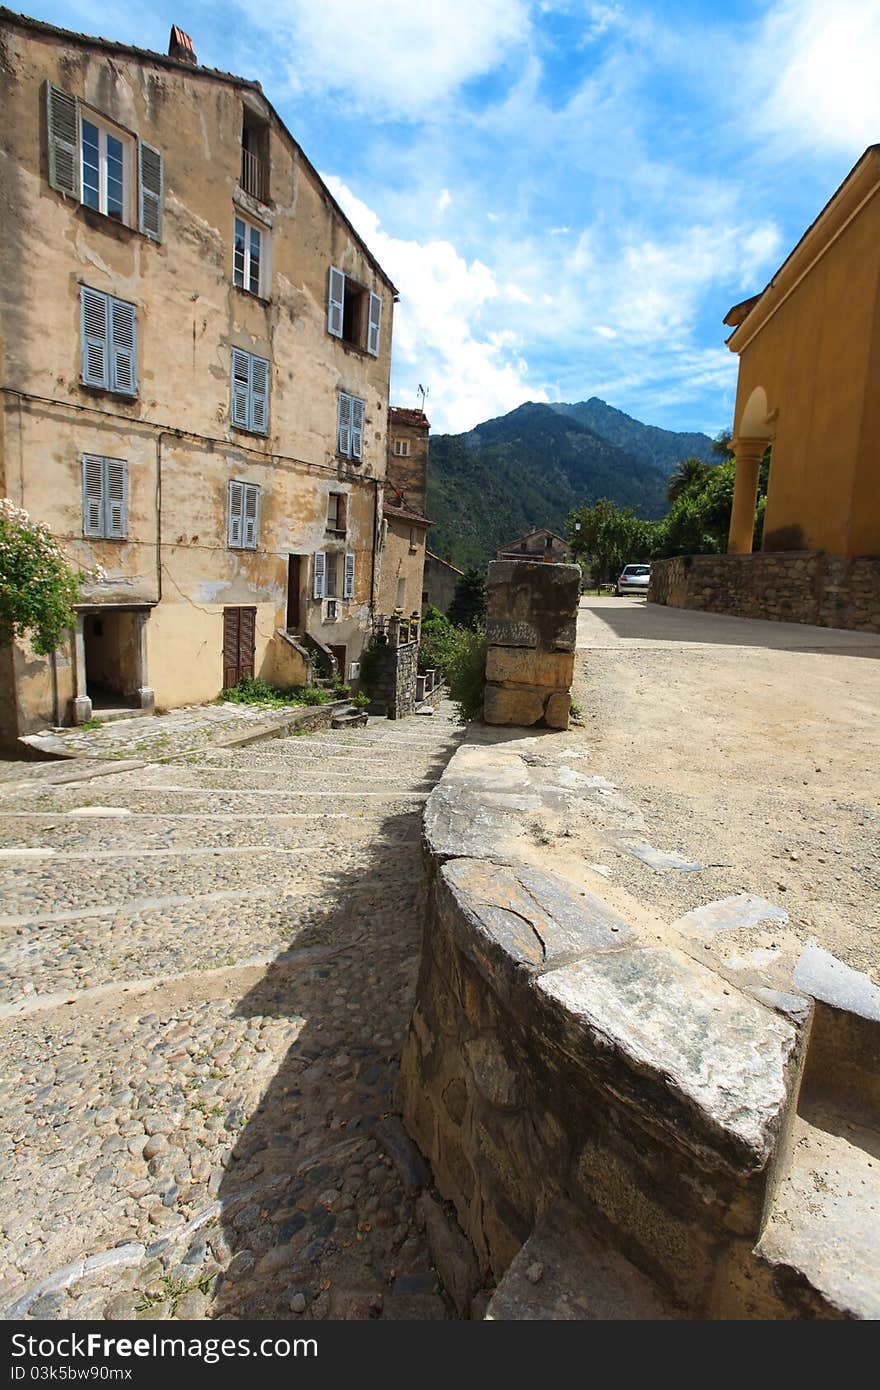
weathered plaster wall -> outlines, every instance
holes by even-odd
[[[747,555],[692,556],[653,561],[649,601],[670,606],[699,609],[738,616],[795,622],[866,631],[880,631],[880,559],[847,559],[818,552],[773,554],[764,552]]]
[[[448,610],[454,596],[457,585],[462,576],[462,571],[426,550],[422,591],[427,593],[426,602],[436,607],[445,614]]]
[[[389,514],[386,509],[384,524],[384,542],[381,554],[381,576],[376,611],[389,617],[399,605],[405,617],[420,612],[425,549],[425,528],[399,516]],[[404,580],[402,601],[398,603],[400,580]]]

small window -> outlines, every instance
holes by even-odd
[[[339,578],[338,553],[328,551],[325,555],[325,596],[329,598],[335,598],[339,596],[338,582]]]
[[[130,396],[137,395],[137,361],[136,306],[83,285],[81,289],[81,330],[82,382],[87,385]]]
[[[232,401],[231,418],[233,427],[264,435],[268,434],[268,414],[270,371],[269,361],[237,348],[232,348],[232,380],[231,387]]]
[[[85,205],[121,222],[129,222],[131,172],[131,141],[123,139],[106,125],[84,113],[81,120],[82,198]]]
[[[84,455],[82,461],[83,489],[83,533],[86,538],[123,539],[127,536],[128,473],[126,461],[94,455]]]
[[[245,108],[243,114],[242,137],[242,164],[240,186],[244,192],[264,203],[269,203],[269,126]]]
[[[260,489],[257,485],[234,480],[229,482],[228,499],[228,544],[230,548],[256,550],[258,542],[260,497]]]
[[[340,392],[338,406],[337,443],[337,452],[344,457],[360,460],[363,456],[363,444],[365,404],[363,400]]]
[[[382,304],[381,296],[367,290],[349,277],[340,268],[331,266],[329,270],[328,309],[327,327],[330,334],[355,347],[365,350],[372,356],[378,356],[380,351]]]
[[[346,527],[346,498],[345,494],[331,492],[328,497],[328,505],[326,526],[328,531],[344,534]]]
[[[395,456],[402,457],[410,456],[410,441],[406,439],[395,439],[393,450]]]
[[[267,297],[268,274],[266,264],[268,249],[268,232],[237,216],[234,220],[233,277],[234,285],[256,296]]]

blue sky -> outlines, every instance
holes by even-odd
[[[722,320],[731,304],[761,289],[869,143],[880,141],[880,5],[877,0],[673,0],[600,4],[581,0],[243,0],[148,0],[134,8],[114,0],[49,0],[29,12],[46,21],[165,51],[172,21],[191,34],[200,62],[256,78],[402,292],[395,318],[393,400],[413,406],[419,382],[429,387],[428,411],[435,429],[463,430],[530,400],[575,400],[597,395],[646,422],[713,433],[731,424],[737,361],[725,348]]]

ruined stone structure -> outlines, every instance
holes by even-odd
[[[568,541],[545,528],[536,528],[522,537],[510,542],[499,549],[496,556],[497,560],[513,560],[525,558],[539,559],[543,561],[566,564],[571,562],[572,558],[571,548]]]
[[[6,212],[0,255],[0,491],[49,526],[76,567],[104,566],[106,581],[87,586],[71,641],[49,661],[20,646],[0,653],[0,702],[10,734],[88,717],[93,698],[148,707],[206,701],[247,673],[287,686],[306,683],[309,639],[347,678],[369,632],[380,576],[377,551],[388,450],[388,408],[394,287],[256,83],[202,67],[178,38],[168,55],[74,34],[3,11],[0,21],[0,106],[3,110],[5,157],[0,173],[0,199]]]
[[[489,564],[487,580],[487,651],[484,717],[488,724],[567,728],[570,710],[580,573],[578,566],[535,563],[527,561],[497,561]]]
[[[794,622],[880,633],[880,559],[829,556],[821,552],[760,553],[753,554],[701,555],[660,560],[652,562],[649,601],[682,608],[700,609],[744,617]]]
[[[786,912],[746,893],[695,910],[661,934],[655,920],[626,916],[596,895],[579,865],[536,844],[526,820],[539,816],[549,842],[577,817],[598,817],[620,850],[639,855],[647,849],[626,839],[632,811],[604,778],[587,775],[577,755],[550,735],[499,742],[497,731],[477,729],[453,757],[425,809],[425,838],[431,883],[416,1003],[402,1064],[400,1095],[407,1128],[429,1161],[438,1191],[451,1202],[484,1270],[500,1281],[487,1313],[494,1318],[734,1318],[877,1317],[880,1312],[880,1179],[874,1159],[880,1053],[880,988],[817,947],[756,953],[748,967],[721,944],[728,932],[778,928]],[[665,856],[666,871],[700,869]]]
[[[431,605],[446,614],[453,599],[458,583],[463,576],[463,571],[452,565],[449,559],[444,559],[426,550],[424,567],[422,601],[422,606]]]

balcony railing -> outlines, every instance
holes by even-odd
[[[269,183],[267,163],[246,149],[242,149],[241,187],[244,192],[263,202],[268,202],[268,189]]]

